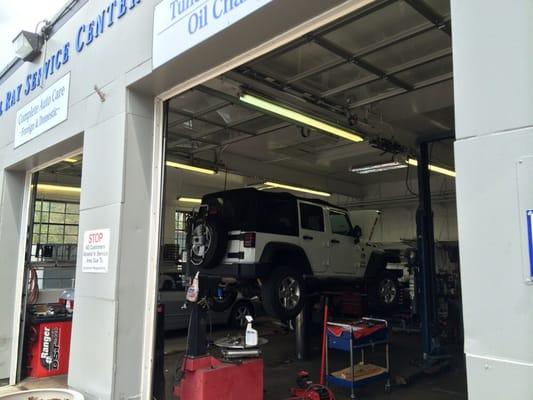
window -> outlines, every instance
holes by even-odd
[[[263,225],[259,230],[269,233],[298,236],[298,225],[296,201],[292,199],[279,199],[273,196],[265,196],[263,207],[264,214],[262,215]]]
[[[175,218],[175,242],[178,247],[179,251],[185,249],[186,245],[187,236],[186,225],[187,219],[191,213],[182,211],[176,211]]]
[[[33,234],[33,244],[77,244],[78,240],[79,210],[79,204],[53,201],[38,200],[35,203],[35,208]]]
[[[331,229],[332,233],[344,235],[349,236],[352,232],[352,227],[350,222],[346,214],[334,211],[330,211],[329,216],[330,214],[330,219]]]
[[[317,231],[324,231],[324,220],[322,207],[309,204],[305,203],[300,203],[301,228],[306,229]]]

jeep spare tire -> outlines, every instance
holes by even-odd
[[[197,267],[206,269],[213,268],[219,264],[224,257],[227,248],[228,236],[227,230],[219,220],[214,218],[210,218],[205,222],[201,222],[194,226],[192,234],[191,259],[192,264]]]
[[[261,290],[263,305],[266,312],[270,315],[278,318],[281,320],[287,320],[296,317],[300,312],[304,305],[306,290],[305,283],[302,273],[289,266],[280,266],[275,269],[272,272],[263,282]]]

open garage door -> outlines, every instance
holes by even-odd
[[[262,329],[272,332],[273,320],[290,321],[301,311],[309,295],[337,289],[344,303],[354,294],[360,302],[359,316],[371,314],[388,320],[400,330],[418,332],[417,273],[413,256],[417,250],[417,226],[419,145],[426,142],[429,153],[428,171],[435,216],[436,268],[439,290],[434,299],[439,316],[438,337],[449,342],[456,358],[460,358],[461,325],[455,201],[453,81],[449,1],[432,0],[379,1],[307,35],[287,45],[168,100],[165,109],[166,129],[163,249],[160,265],[160,297],[168,302],[165,319],[168,329],[186,329],[189,314],[184,311],[183,252],[187,242],[186,220],[202,207],[209,210],[205,225],[188,232],[202,236],[192,250],[194,261],[204,272],[221,277],[221,288],[233,288],[237,294],[229,299],[222,310],[213,314],[220,324],[231,323],[237,304],[251,305],[251,312],[267,315]],[[442,382],[448,392],[465,396],[464,365],[460,361],[458,385]],[[416,348],[421,344],[410,337],[396,348]],[[185,343],[172,333],[168,343]],[[396,357],[411,358],[413,351],[409,351]],[[277,393],[266,398],[279,398],[282,392]],[[280,343],[274,332],[271,341]]]

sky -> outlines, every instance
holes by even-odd
[[[37,24],[41,21],[45,19],[51,20],[66,2],[66,0],[0,0],[0,72],[15,56],[12,49],[12,41],[21,30],[26,30],[34,33]]]

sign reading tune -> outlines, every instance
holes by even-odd
[[[271,0],[163,0],[155,7],[154,16],[153,55],[153,65],[154,69],[180,54],[191,48],[250,14],[258,9],[271,2]]]

